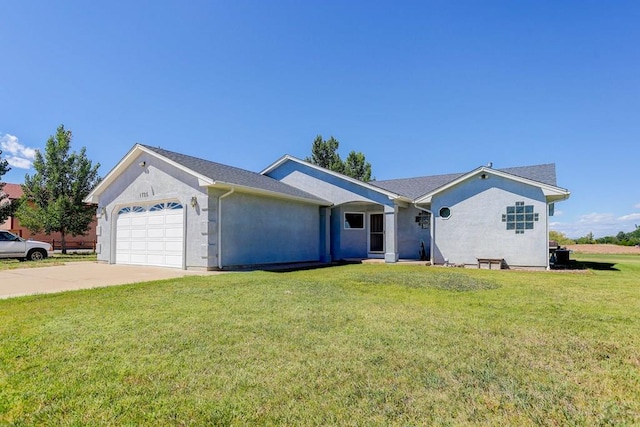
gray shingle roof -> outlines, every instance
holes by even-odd
[[[161,148],[140,144],[143,147],[177,163],[191,170],[212,180],[256,189],[269,192],[278,193],[283,195],[315,201],[330,205],[330,202],[269,177],[253,172],[239,168],[218,163],[187,155],[166,150]]]
[[[467,173],[457,173],[455,174],[437,175],[412,178],[377,181],[371,181],[370,184],[378,187],[415,200],[421,196],[431,192],[445,185],[466,174]],[[555,163],[539,165],[498,169],[499,171],[545,184],[556,186],[556,178]]]

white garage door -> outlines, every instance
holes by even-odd
[[[116,231],[116,263],[173,267],[182,268],[184,252],[184,223],[183,206],[176,202],[164,202],[151,205],[134,205],[121,208],[118,213]]]

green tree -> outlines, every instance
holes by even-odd
[[[593,244],[595,243],[593,233],[591,232],[589,232],[586,236],[578,238],[576,241],[576,243],[581,244]]]
[[[318,134],[312,145],[311,156],[306,158],[305,160],[311,163],[336,172],[343,173],[344,171],[344,165],[337,151],[339,147],[339,141],[332,136],[327,140],[324,140],[321,135]]]
[[[363,153],[359,152],[351,151],[348,156],[344,163],[344,174],[351,177],[358,179],[364,182],[367,182],[371,180],[371,164],[367,162]]]
[[[328,140],[324,140],[322,135],[317,135],[312,145],[311,156],[304,159],[308,162],[323,167],[332,171],[341,173],[356,179],[367,182],[371,179],[371,164],[367,162],[363,153],[359,152],[351,151],[344,162],[338,153],[339,143],[332,135]]]
[[[549,240],[553,240],[554,241],[558,243],[556,244],[563,246],[573,244],[575,243],[572,239],[568,238],[565,234],[557,231],[549,231]]]
[[[0,223],[3,223],[12,213],[13,206],[10,202],[7,194],[3,192],[3,188],[5,183],[0,181]],[[8,162],[0,157],[0,180],[10,169],[9,165],[8,167]],[[0,149],[0,155],[3,153]]]
[[[33,176],[27,174],[23,186],[23,201],[18,208],[16,215],[22,224],[33,232],[43,231],[48,234],[55,232],[60,232],[62,252],[66,254],[66,237],[69,233],[73,236],[86,234],[95,214],[94,206],[84,204],[83,200],[100,180],[98,173],[99,164],[94,165],[86,156],[86,150],[83,146],[79,153],[70,152],[72,136],[72,132],[60,124],[55,135],[50,136],[46,144],[44,156],[37,150],[33,166],[36,172]]]

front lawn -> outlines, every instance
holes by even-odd
[[[96,253],[79,253],[71,251],[70,250],[68,254],[62,254],[54,253],[53,256],[37,261],[23,261],[16,259],[0,259],[0,271],[4,270],[24,268],[35,268],[56,265],[62,265],[67,262],[86,261],[96,261]]]
[[[286,273],[253,272],[211,276],[199,276],[142,284],[0,300],[0,424],[31,425],[295,425],[638,425],[640,416],[640,256],[581,256],[580,261],[595,269],[580,273],[496,271],[415,266],[355,265]]]

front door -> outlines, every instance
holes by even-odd
[[[369,214],[369,252],[375,252],[380,253],[384,252],[384,214],[380,213],[374,214]]]

